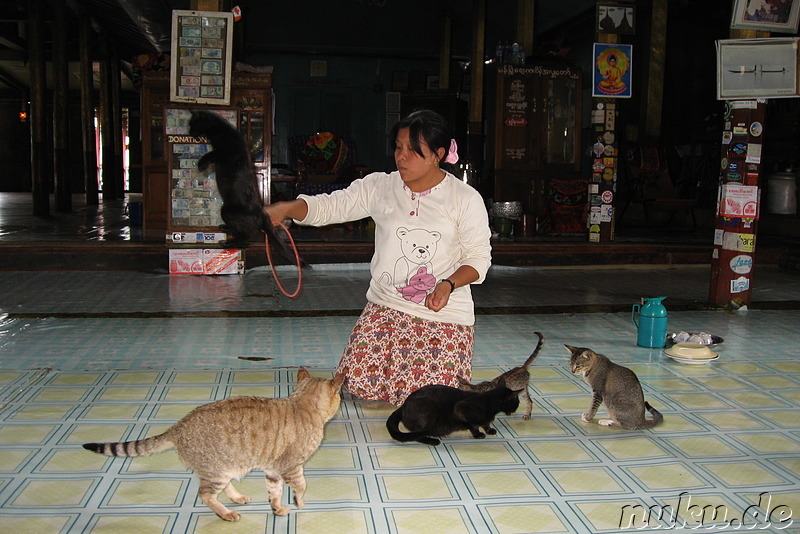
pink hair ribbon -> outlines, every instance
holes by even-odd
[[[454,164],[458,162],[459,158],[457,151],[458,147],[455,139],[451,139],[451,142],[448,153],[445,159],[446,163]]]

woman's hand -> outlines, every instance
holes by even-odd
[[[432,311],[437,312],[444,308],[448,304],[451,293],[457,289],[477,281],[479,277],[477,270],[471,266],[467,265],[462,265],[446,279],[439,281],[432,292],[426,296],[425,302],[425,306]]]
[[[426,296],[425,304],[427,308],[435,312],[437,312],[444,308],[449,301],[449,297],[451,292],[451,285],[447,282],[439,282],[431,293]]]
[[[266,205],[263,211],[269,216],[271,221],[275,227],[287,219],[292,219],[301,220],[305,219],[308,213],[308,207],[304,200],[294,200],[290,201],[282,201]]]

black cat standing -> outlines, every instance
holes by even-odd
[[[463,391],[449,386],[439,385],[429,385],[412,392],[401,406],[388,417],[386,426],[392,438],[401,442],[415,441],[432,446],[439,445],[440,441],[429,436],[442,437],[459,430],[469,430],[474,438],[481,439],[487,434],[494,435],[497,431],[490,426],[498,413],[503,412],[509,415],[518,409],[520,391],[514,391],[507,388],[502,380],[497,388],[484,392]],[[402,432],[399,428],[400,421],[411,432]]]
[[[252,162],[246,142],[240,132],[218,114],[208,111],[192,111],[189,133],[195,138],[204,137],[211,144],[212,150],[202,156],[198,162],[198,170],[204,172],[210,165],[214,165],[216,181],[222,200],[221,217],[225,223],[219,227],[232,236],[221,245],[232,248],[246,248],[249,240],[262,231],[266,235],[269,246],[278,248],[277,252],[285,259],[291,263],[295,262],[294,256],[283,241],[277,237],[270,219],[263,209],[264,205],[252,167]]]

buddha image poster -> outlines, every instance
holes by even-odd
[[[632,60],[632,45],[618,44],[594,43],[594,60],[595,65],[593,77],[593,97],[631,98]]]

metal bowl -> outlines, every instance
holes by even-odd
[[[723,343],[724,339],[719,336],[710,334],[703,332],[690,332],[682,331],[680,332],[676,332],[668,333],[666,339],[667,345],[672,345],[683,342],[695,343],[711,347]]]
[[[512,218],[516,219],[523,215],[523,210],[521,202],[517,201],[509,201],[507,202],[493,202],[492,207],[493,216],[496,217]]]

